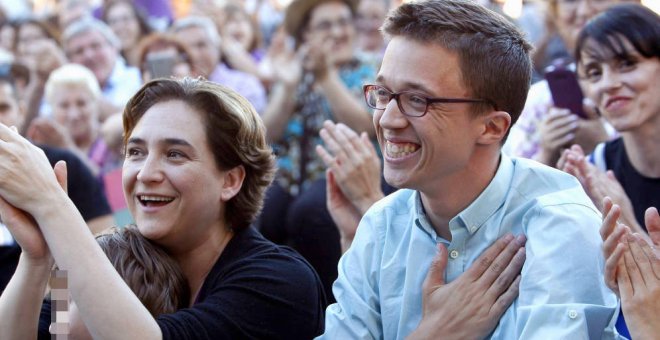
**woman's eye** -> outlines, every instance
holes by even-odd
[[[599,69],[595,68],[589,68],[585,70],[584,75],[585,73],[585,78],[589,80],[595,80],[599,79],[601,75],[601,71]]]
[[[621,70],[628,70],[632,68],[636,65],[636,61],[629,59],[623,59],[619,61],[617,67]]]
[[[186,157],[185,156],[185,154],[179,151],[173,150],[174,151],[170,151],[167,153],[167,157],[170,158],[178,159]]]
[[[142,153],[142,151],[140,149],[136,148],[128,148],[126,151],[126,156],[127,158],[130,157],[140,156]]]

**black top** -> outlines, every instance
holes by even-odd
[[[316,273],[304,259],[294,251],[286,247],[278,246],[265,239],[254,229],[248,228],[236,233],[226,247],[206,278],[195,303],[191,308],[182,309],[172,314],[162,315],[156,318],[165,339],[311,339],[323,333],[324,327],[324,312],[325,298],[322,285]],[[47,339],[50,319],[50,303],[44,303],[40,319],[40,338]]]
[[[87,221],[100,216],[111,214],[111,211],[105,196],[101,183],[75,154],[67,150],[54,148],[43,145],[38,146],[43,150],[52,166],[60,160],[66,161],[67,165],[68,195],[83,217]],[[15,271],[21,251],[19,246],[15,244],[11,246],[0,246],[0,292],[2,292],[13,275]]]
[[[632,165],[627,155],[622,138],[618,138],[605,144],[605,160],[607,169],[612,170],[620,183],[624,189],[632,204],[637,222],[646,230],[644,215],[647,208],[652,207],[656,207],[660,209],[660,178],[652,178],[646,177],[639,173]]]

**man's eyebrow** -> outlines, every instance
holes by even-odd
[[[404,82],[403,84],[406,91],[414,90],[421,91],[427,93],[434,93],[432,90],[421,84],[417,83],[408,82]],[[380,75],[378,75],[375,80],[377,84],[385,85],[386,81],[384,76]]]

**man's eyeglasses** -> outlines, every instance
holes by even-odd
[[[406,91],[394,93],[379,85],[364,85],[363,89],[366,102],[369,107],[378,110],[384,110],[392,99],[396,100],[399,110],[405,115],[413,117],[420,117],[426,114],[429,105],[436,103],[486,103],[496,108],[495,104],[491,100],[467,98],[429,98],[417,92],[411,91]]]

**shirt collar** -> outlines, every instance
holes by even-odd
[[[470,234],[474,234],[501,206],[504,202],[510,188],[514,170],[513,161],[507,155],[501,154],[500,159],[500,163],[494,177],[484,191],[464,210],[455,217],[450,220],[449,225],[462,224]],[[432,238],[437,240],[437,234],[431,224],[424,210],[419,191],[415,191],[415,194],[411,197],[412,201],[413,210],[415,214],[414,224]]]
[[[500,159],[500,163],[495,175],[490,183],[480,195],[465,209],[450,221],[450,225],[456,220],[460,220],[467,229],[470,234],[474,234],[503,204],[510,188],[514,170],[513,161],[508,156],[501,154]]]

